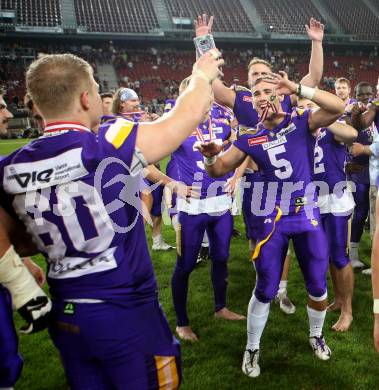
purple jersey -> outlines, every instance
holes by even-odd
[[[133,175],[133,169],[142,158],[135,146],[138,124],[118,119],[108,123],[100,127],[98,138],[82,125],[70,123],[57,123],[46,126],[44,136],[15,152],[0,162],[0,177],[4,193],[0,198],[8,211],[14,211],[25,224],[29,232],[48,262],[48,279],[53,297],[60,299],[96,299],[132,305],[156,300],[156,283],[145,237],[143,222],[139,212],[140,202],[139,194],[140,180],[138,174]]]
[[[168,113],[169,112],[174,108],[176,101],[175,99],[166,99],[164,109],[164,113]]]
[[[116,117],[113,115],[103,115],[100,120],[100,124],[102,124],[108,122],[110,120],[112,120]]]
[[[140,121],[142,116],[145,113],[143,112],[133,112],[129,113],[119,114],[118,113],[117,118],[122,118],[126,120],[134,122],[138,122]]]
[[[208,190],[213,183],[220,182],[227,179],[224,177],[216,179],[212,178],[206,173],[202,155],[196,147],[203,142],[208,142],[211,140],[219,144],[228,139],[231,133],[230,123],[227,118],[219,116],[213,117],[215,108],[212,106],[211,116],[209,120],[200,124],[197,129],[193,132],[173,154],[177,167],[179,175],[179,179],[187,185],[191,185],[195,182],[201,183],[201,199],[211,196],[226,194],[220,186],[214,186],[215,191],[208,194]],[[216,107],[217,112],[220,108]]]
[[[344,144],[335,140],[333,133],[327,129],[323,128],[318,131],[315,144],[314,155],[314,181],[326,182],[332,192],[335,185],[340,182],[346,182],[346,175],[344,170],[347,154],[347,149]]]
[[[257,125],[260,120],[257,112],[253,106],[253,99],[251,90],[240,86],[235,87],[236,96],[235,103],[233,109],[233,111],[238,122],[241,125],[249,127],[253,127]],[[283,112],[290,113],[292,112],[292,108],[290,96],[285,96],[281,104]]]
[[[312,183],[312,162],[310,156],[311,135],[309,130],[308,121],[309,111],[295,110],[291,118],[287,118],[275,128],[271,130],[264,128],[262,124],[258,125],[256,129],[250,129],[250,131],[241,132],[238,139],[234,143],[235,146],[251,157],[259,166],[262,182],[266,183],[266,191],[271,184],[275,189],[270,191],[270,195],[267,194],[262,196],[266,201],[266,208],[268,202],[278,204],[280,201],[281,207],[290,206],[289,211],[293,210],[293,206],[300,206],[306,204],[313,204],[314,196],[314,189]]]

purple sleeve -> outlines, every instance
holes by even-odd
[[[132,161],[136,145],[136,138],[139,124],[121,119],[120,119],[108,127],[103,127],[99,133],[99,144],[103,157],[114,157],[119,159],[126,163],[130,168]]]

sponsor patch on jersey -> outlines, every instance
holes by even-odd
[[[251,102],[253,102],[253,98],[250,96],[243,96],[243,99],[241,99],[245,102],[253,103]]]
[[[266,136],[262,136],[260,137],[252,138],[248,139],[248,144],[249,146],[253,146],[261,144],[263,144],[263,145],[268,142],[268,137]]]
[[[105,139],[110,143],[117,149],[118,149],[122,146],[134,127],[135,123],[122,118],[118,118],[115,123],[110,126],[105,135]]]
[[[51,158],[37,161],[33,161],[25,163],[18,163],[5,166],[4,171],[3,186],[6,192],[12,194],[18,194],[45,188],[73,181],[89,174],[82,162],[82,148],[76,148]]]
[[[279,132],[277,133],[277,137],[281,137],[286,135],[290,133],[295,130],[296,130],[296,125],[293,123],[292,122],[289,126],[283,129]]]
[[[215,134],[222,134],[223,132],[223,128],[221,127],[213,127],[212,125],[212,132]]]
[[[48,276],[53,279],[58,279],[75,278],[87,275],[110,270],[117,268],[117,263],[114,256],[115,249],[117,248],[113,247],[106,250],[95,258],[66,257],[49,263],[49,269]]]
[[[273,141],[264,143],[262,146],[263,148],[263,150],[267,150],[273,147],[283,144],[287,142],[287,140],[285,136],[283,136]]]

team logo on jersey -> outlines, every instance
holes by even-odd
[[[287,140],[285,136],[283,136],[273,141],[264,143],[262,146],[263,148],[263,150],[267,150],[276,146],[283,144],[287,142]]]
[[[120,118],[115,121],[115,123],[110,126],[105,135],[105,139],[110,143],[118,150],[123,144],[131,132],[135,124],[133,122]]]
[[[245,102],[251,103],[253,102],[253,98],[250,96],[243,96],[243,99],[241,99]]]
[[[317,227],[319,223],[318,222],[316,219],[311,219],[310,222],[312,225],[312,226]]]
[[[268,142],[268,137],[266,136],[262,136],[260,137],[252,138],[248,139],[248,144],[249,146],[253,146],[261,144],[264,144]]]
[[[272,223],[272,219],[268,218],[264,220],[264,224],[271,223]]]

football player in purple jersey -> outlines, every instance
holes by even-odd
[[[316,356],[322,360],[329,360],[331,352],[325,341],[322,331],[327,307],[327,289],[326,276],[328,265],[327,245],[315,199],[315,190],[312,180],[312,162],[309,154],[311,134],[321,127],[326,127],[335,122],[344,110],[344,105],[339,98],[327,92],[303,86],[288,80],[285,72],[280,74],[258,79],[252,89],[254,106],[260,115],[266,110],[270,102],[276,102],[276,109],[269,108],[266,118],[258,127],[258,133],[241,135],[228,151],[218,157],[221,148],[212,143],[205,143],[201,145],[206,170],[212,177],[219,177],[239,166],[249,154],[259,166],[262,180],[266,187],[262,188],[255,201],[264,198],[264,210],[257,204],[253,205],[259,222],[258,240],[253,257],[257,275],[256,285],[248,308],[248,340],[242,366],[243,373],[251,377],[257,377],[260,373],[259,361],[260,341],[268,316],[270,303],[277,293],[289,239],[293,240],[296,255],[303,273],[308,294],[309,342]],[[293,116],[284,116],[278,113],[278,102],[274,101],[276,95],[287,95],[296,94],[314,101],[320,108],[315,111],[295,111]]]
[[[373,131],[372,126],[374,119],[367,121],[368,116],[366,113],[364,122],[359,121],[359,114],[365,111],[371,100],[374,96],[372,87],[369,83],[361,82],[356,85],[355,90],[355,102],[350,105],[351,119],[353,125],[358,131],[357,142],[353,144],[349,160],[346,166],[346,170],[349,178],[355,185],[354,199],[356,204],[352,221],[351,231],[350,254],[350,258],[352,262],[353,268],[360,268],[366,266],[363,262],[359,260],[359,246],[364,229],[364,226],[369,213],[370,193],[369,155],[357,153],[361,145],[369,146],[372,142],[373,138]],[[361,125],[366,122],[370,124],[366,128],[362,128]],[[371,112],[375,112],[375,104],[371,104],[372,108]]]
[[[191,327],[187,312],[187,298],[189,286],[189,278],[195,267],[198,254],[206,231],[209,242],[209,254],[212,261],[211,273],[214,295],[216,317],[231,320],[241,320],[246,318],[231,311],[226,307],[227,281],[228,272],[227,268],[233,224],[231,212],[232,198],[225,190],[226,176],[217,181],[207,175],[198,146],[206,140],[219,145],[225,146],[232,133],[229,120],[225,118],[225,114],[220,114],[220,107],[212,106],[211,102],[200,123],[194,127],[193,132],[173,154],[178,169],[179,179],[187,185],[198,186],[200,193],[200,199],[191,198],[188,203],[179,198],[177,202],[179,228],[177,235],[177,257],[176,266],[172,278],[172,293],[177,322],[176,332],[182,340],[198,341],[198,337]],[[184,93],[191,80],[191,76],[182,82],[180,86],[180,93]]]
[[[252,101],[252,94],[250,89],[236,85],[231,88],[226,87],[220,80],[215,80],[213,86],[215,94],[215,98],[217,102],[232,109],[237,120],[240,126],[245,126],[248,128],[252,128],[256,126],[260,120],[258,113],[253,106]],[[324,59],[322,43],[324,35],[324,25],[312,17],[309,24],[306,28],[308,36],[312,42],[312,48],[309,66],[309,73],[301,80],[301,84],[310,87],[316,87],[320,83],[322,76]],[[251,225],[247,227],[247,232],[250,236],[255,229],[251,224],[254,218],[248,215],[251,201],[251,194],[249,190],[253,188],[256,181],[259,180],[259,174],[253,173],[254,167],[250,159],[246,169],[246,173],[237,170],[235,174],[244,176],[244,191],[242,208],[245,222]],[[275,302],[278,302],[281,310],[288,314],[293,314],[296,308],[290,300],[287,295],[288,273],[290,261],[289,253],[284,267],[280,287]],[[272,71],[272,65],[263,59],[255,57],[250,61],[248,68],[248,84],[250,88],[255,82],[258,77],[269,75]],[[197,37],[212,33],[213,17],[212,15],[208,22],[206,13],[195,20],[195,28]],[[286,113],[291,113],[292,109],[297,104],[296,95],[280,97],[280,102],[279,110]],[[252,237],[249,237],[250,241],[250,247],[255,246],[251,241]]]
[[[211,83],[219,74],[223,61],[216,50],[196,61],[191,82],[187,90],[178,100],[175,108],[163,118],[151,123],[135,123],[119,118],[100,129],[98,137],[89,130],[98,124],[102,113],[101,100],[91,67],[87,62],[71,54],[46,55],[33,62],[27,71],[26,80],[28,92],[45,121],[44,136],[19,149],[0,162],[1,201],[5,209],[22,220],[48,263],[48,281],[53,301],[53,310],[50,334],[60,353],[69,384],[72,389],[159,389],[178,389],[180,382],[180,351],[158,302],[156,282],[147,246],[142,218],[140,214],[139,171],[142,166],[155,163],[171,153],[187,138],[202,118],[209,105],[212,90]],[[2,271],[14,276],[13,261],[2,261]],[[60,105],[51,98],[60,95]]]
[[[356,130],[342,121],[338,121],[327,128],[320,128],[314,135],[314,146],[311,150],[311,157],[314,162],[313,180],[320,188],[318,203],[320,210],[322,224],[328,241],[330,264],[330,272],[332,277],[334,292],[334,302],[328,306],[328,311],[341,310],[340,318],[331,328],[342,333],[349,329],[353,319],[352,308],[352,299],[354,284],[354,275],[348,253],[349,220],[355,205],[352,193],[349,189],[346,180],[345,165],[347,157],[347,148],[356,138],[358,134]],[[298,99],[298,109],[317,109],[317,105],[312,101],[305,99]]]

